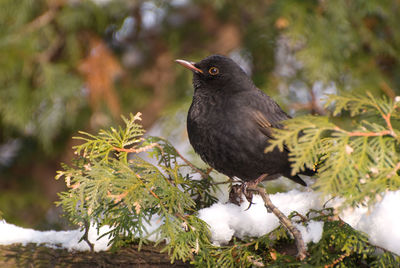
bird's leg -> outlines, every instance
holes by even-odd
[[[264,180],[268,175],[266,174],[264,174],[260,176],[256,179],[257,180],[245,182],[242,184],[242,188],[241,190],[242,192],[245,196],[249,203],[249,205],[247,209],[246,210],[250,209],[250,208],[253,203],[252,204],[253,195],[252,191],[249,191],[247,190],[258,186],[258,184]],[[271,212],[269,209],[268,212]]]
[[[272,211],[277,218],[278,218],[280,222],[293,236],[295,240],[297,249],[298,251],[297,257],[301,260],[305,259],[306,258],[308,254],[305,247],[304,241],[300,232],[284,214],[272,203],[268,195],[263,188],[257,186],[252,184],[252,185],[247,187],[248,192],[249,191],[254,191],[259,193],[262,198],[264,202],[265,206],[269,212]]]

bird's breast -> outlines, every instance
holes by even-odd
[[[187,127],[189,140],[195,151],[206,162],[212,167],[221,172],[229,176],[234,176],[238,175],[236,171],[237,166],[242,164],[247,158],[256,155],[262,156],[265,146],[259,144],[260,142],[264,143],[265,139],[261,140],[256,136],[255,129],[243,128],[245,118],[240,117],[240,113],[238,113],[229,106],[229,101],[225,102],[221,102],[215,105],[210,102],[202,100],[198,102],[194,99],[188,114]]]
[[[189,140],[195,151],[200,155],[203,160],[215,168],[213,164],[213,156],[218,148],[221,144],[220,140],[223,135],[224,125],[226,124],[222,107],[215,98],[202,96],[202,98],[194,98],[188,113],[187,122],[187,128]]]

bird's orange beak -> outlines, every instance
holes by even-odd
[[[200,69],[194,66],[195,63],[194,62],[190,62],[185,60],[178,59],[174,61],[180,64],[186,68],[195,72],[203,74],[203,71]]]

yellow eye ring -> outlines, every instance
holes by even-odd
[[[211,67],[208,72],[209,72],[209,74],[213,75],[217,75],[219,73],[219,69],[215,67]]]

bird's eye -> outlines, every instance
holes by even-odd
[[[209,73],[212,75],[217,75],[219,73],[219,69],[215,67],[211,67],[209,70]]]

